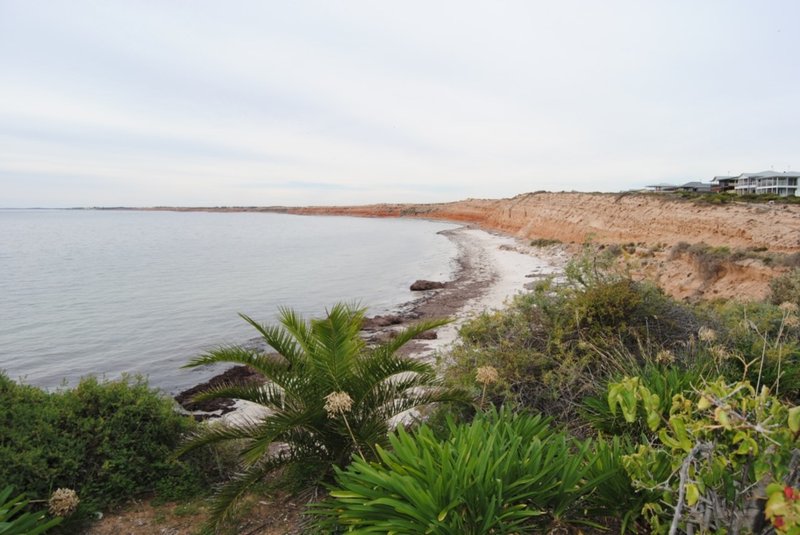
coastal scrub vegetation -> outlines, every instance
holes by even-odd
[[[499,370],[502,380],[492,386],[490,393],[495,403],[511,402],[520,406],[550,414],[565,422],[574,422],[583,398],[596,392],[606,378],[640,370],[647,363],[654,363],[657,355],[701,367],[696,345],[687,343],[695,338],[702,321],[698,312],[688,305],[674,301],[652,284],[634,281],[609,269],[614,259],[606,253],[599,257],[583,256],[566,269],[567,282],[556,286],[550,280],[539,284],[532,292],[518,295],[505,310],[484,313],[461,328],[461,343],[447,357],[445,373],[450,381],[466,387],[473,382],[473,370],[480,366],[491,366]]]
[[[94,378],[83,379],[75,388],[51,392],[14,382],[0,372],[0,483],[15,487],[41,504],[61,488],[76,492],[80,499],[77,512],[62,527],[67,532],[96,511],[121,503],[145,493],[154,493],[162,499],[183,498],[203,493],[215,476],[211,457],[199,455],[180,461],[170,459],[182,436],[196,426],[193,419],[176,413],[172,401],[149,388],[143,379],[127,377],[117,381],[101,381]]]
[[[241,346],[223,347],[195,358],[189,367],[226,362],[247,365],[265,376],[264,384],[214,386],[196,399],[234,398],[253,402],[268,410],[263,415],[232,424],[198,424],[175,414],[171,405],[136,379],[110,383],[86,380],[74,390],[49,393],[0,378],[0,403],[13,409],[0,415],[0,479],[39,499],[60,486],[76,488],[82,507],[96,508],[146,491],[193,493],[219,479],[206,446],[226,443],[236,454],[238,472],[225,481],[213,498],[207,530],[224,534],[235,518],[233,506],[267,477],[289,489],[315,489],[303,533],[428,533],[442,535],[517,533],[800,533],[800,318],[796,269],[774,280],[770,302],[678,302],[653,285],[614,269],[618,250],[589,248],[566,268],[564,281],[543,280],[530,292],[518,295],[504,310],[483,313],[461,326],[459,343],[440,358],[440,377],[431,366],[398,354],[403,345],[422,332],[443,325],[444,321],[422,322],[379,345],[368,345],[359,334],[365,311],[353,305],[336,304],[324,317],[307,321],[288,308],[281,310],[278,325],[263,325],[244,315],[275,354]],[[731,251],[696,247],[696,253],[726,257]],[[422,418],[409,417],[422,406],[430,406]]]
[[[501,381],[493,385],[489,393],[495,404],[512,403],[525,408],[544,412],[572,425],[582,425],[583,400],[600,392],[607,381],[624,375],[659,374],[654,368],[668,368],[690,379],[704,378],[713,373],[734,380],[745,378],[757,384],[776,388],[793,402],[800,401],[800,333],[791,301],[780,304],[727,302],[691,304],[676,301],[648,282],[633,281],[626,274],[614,272],[609,256],[603,254],[581,256],[566,271],[566,281],[558,286],[546,280],[529,293],[518,295],[505,310],[483,313],[460,328],[461,344],[445,357],[446,375],[451,382],[467,387],[473,380],[474,368],[489,365],[499,370]],[[685,379],[676,377],[680,387],[685,387]]]
[[[341,303],[332,307],[323,318],[306,321],[291,309],[280,309],[279,325],[263,325],[246,316],[241,316],[255,328],[274,353],[265,353],[241,346],[219,348],[192,360],[188,366],[200,366],[225,362],[248,365],[266,378],[263,384],[218,386],[198,395],[195,399],[235,398],[259,404],[269,411],[262,419],[224,425],[209,425],[192,434],[177,452],[181,454],[215,443],[234,442],[239,444],[240,471],[218,491],[212,507],[209,528],[219,528],[230,515],[234,504],[267,474],[286,467],[294,467],[293,476],[305,479],[308,486],[330,481],[335,468],[345,467],[356,457],[364,461],[376,458],[381,449],[389,446],[390,422],[418,408],[436,403],[466,401],[466,396],[458,389],[443,386],[430,365],[398,354],[400,348],[419,334],[447,323],[443,320],[421,322],[402,331],[389,341],[369,348],[360,336],[365,310]]]
[[[677,191],[673,192],[647,192],[639,194],[660,198],[683,199],[699,205],[714,205],[739,203],[765,204],[770,203],[783,205],[784,204],[796,204],[800,203],[800,198],[793,195],[786,196],[782,196],[774,194],[739,194],[732,192],[704,192]]]
[[[649,429],[656,434],[657,440],[640,443],[635,453],[623,456],[623,462],[636,488],[662,490],[660,497],[643,505],[642,513],[655,533],[674,532],[681,524],[702,533],[735,533],[765,530],[768,519],[780,533],[786,522],[784,510],[775,503],[762,508],[765,494],[781,493],[788,487],[792,501],[798,483],[796,467],[800,454],[797,437],[800,430],[800,407],[790,407],[770,394],[766,386],[759,391],[746,381],[730,383],[722,377],[673,396],[672,405],[666,415],[659,405],[657,396],[635,378],[627,377],[609,388],[608,401],[612,411],[620,410],[628,423],[637,420],[637,405],[642,404]],[[793,533],[800,528],[795,524]]]
[[[311,510],[321,533],[561,533],[609,529],[623,533],[800,533],[800,322],[796,303],[778,298],[779,304],[722,302],[691,305],[675,301],[655,287],[610,270],[612,253],[582,256],[568,268],[564,284],[542,283],[531,293],[518,296],[504,311],[484,313],[460,328],[461,343],[441,360],[449,383],[473,392],[475,417],[462,411],[435,415],[417,429],[398,428],[373,462],[357,461],[338,471],[328,499]]]
[[[671,248],[669,256],[671,260],[680,256],[685,255],[693,261],[705,281],[712,280],[725,270],[727,264],[744,260],[755,260],[766,266],[788,268],[794,270],[800,268],[800,253],[788,253],[770,252],[765,246],[742,249],[732,249],[726,246],[711,246],[703,242],[692,244],[685,242],[679,242]]]

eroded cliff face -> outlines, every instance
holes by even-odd
[[[800,206],[756,204],[699,205],[693,202],[660,197],[653,195],[570,193],[530,193],[508,199],[492,200],[473,199],[444,204],[387,204],[350,207],[314,207],[290,209],[292,213],[336,214],[378,217],[394,216],[417,217],[465,222],[511,234],[521,238],[543,238],[558,239],[564,242],[581,243],[590,237],[598,243],[663,243],[670,245],[680,242],[705,242],[712,246],[747,247],[769,247],[772,251],[800,251]]]
[[[637,243],[647,246],[662,244],[661,250],[639,264],[635,271],[654,280],[675,297],[764,298],[768,293],[769,279],[787,268],[773,268],[751,260],[731,262],[712,277],[700,273],[690,258],[670,257],[668,249],[680,242],[697,243],[741,249],[765,247],[774,252],[792,253],[800,250],[800,206],[734,203],[723,205],[711,205],[653,195],[627,194],[554,193],[529,193],[506,199],[492,200],[476,199],[440,204],[388,204],[348,207],[313,207],[288,209],[290,213],[364,216],[371,217],[417,217],[462,222],[528,239],[543,238],[560,240],[565,243],[580,244],[589,239],[596,243],[613,244]]]

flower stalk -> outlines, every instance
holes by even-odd
[[[347,392],[340,391],[328,394],[325,398],[326,402],[324,408],[327,413],[329,418],[334,419],[337,415],[341,415],[353,443],[361,458],[365,460],[365,457],[357,441],[350,425],[346,417],[346,413],[351,411],[353,401]]]

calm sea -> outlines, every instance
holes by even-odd
[[[152,385],[173,393],[204,380],[220,370],[180,370],[180,366],[204,350],[222,344],[247,342],[256,333],[236,315],[242,311],[260,321],[273,321],[278,306],[289,306],[306,315],[321,315],[326,307],[340,300],[356,300],[369,308],[369,315],[390,312],[414,297],[407,287],[417,278],[440,280],[452,277],[456,247],[438,232],[456,225],[416,220],[297,216],[259,213],[195,213],[75,210],[0,210],[0,366],[12,379],[22,378],[26,383],[51,388],[89,374],[113,378],[124,372],[146,374]]]

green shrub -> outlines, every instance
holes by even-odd
[[[392,450],[380,449],[378,462],[369,463],[357,458],[346,470],[337,470],[337,486],[330,491],[331,499],[316,508],[320,527],[330,532],[338,528],[362,533],[445,534],[487,534],[538,533],[592,522],[587,516],[590,507],[594,518],[619,512],[619,503],[591,501],[589,497],[603,482],[620,475],[620,464],[612,462],[603,467],[595,464],[600,450],[606,463],[609,450],[596,448],[594,442],[577,442],[552,429],[549,419],[517,413],[506,410],[477,416],[471,424],[458,426],[452,423],[448,440],[439,440],[425,424],[412,434],[400,428],[390,439]]]
[[[625,456],[636,452],[636,443],[627,438],[614,436],[608,439],[600,438],[593,441],[590,455],[593,461],[587,472],[586,479],[598,481],[595,490],[587,496],[585,505],[588,517],[593,519],[602,518],[604,526],[618,526],[620,534],[627,531],[642,533],[640,514],[645,504],[658,499],[657,491],[636,488],[625,468],[623,460]],[[665,466],[658,472],[659,467],[653,466],[654,473],[658,473],[665,479],[669,476],[669,467]]]
[[[48,519],[45,511],[30,512],[26,508],[30,502],[24,498],[24,495],[12,496],[13,486],[6,486],[0,493],[0,535],[37,535],[48,531],[60,523],[64,519],[60,518]]]
[[[776,306],[769,303],[749,303],[727,302],[714,305],[712,309],[718,328],[714,340],[704,344],[710,352],[724,355],[724,362],[718,371],[732,381],[746,379],[756,386],[767,385],[776,393],[796,402],[800,400],[800,322],[793,303]]]
[[[779,266],[791,268],[800,268],[800,253],[786,253],[768,252],[767,246],[752,246],[745,249],[738,249],[732,250],[726,246],[713,247],[703,242],[692,244],[685,242],[680,242],[672,247],[669,257],[671,261],[684,254],[693,261],[704,281],[710,281],[715,279],[724,272],[727,264],[749,259],[760,261],[764,266]]]
[[[785,302],[790,302],[800,306],[800,267],[774,278],[770,283],[770,291],[771,289],[770,301],[774,304],[778,305]]]
[[[641,444],[635,453],[625,456],[623,462],[637,489],[662,489],[658,499],[644,505],[643,511],[654,533],[667,533],[674,522],[688,532],[714,533],[727,532],[745,532],[763,517],[764,490],[767,485],[795,477],[800,431],[800,407],[789,407],[763,389],[758,391],[746,382],[728,384],[724,379],[709,382],[691,391],[673,396],[669,413],[665,418],[658,403],[653,403],[653,394],[635,378],[627,378],[610,386],[609,404],[612,410],[620,409],[627,422],[635,422],[641,413],[636,407],[643,405],[648,428],[657,432],[658,440]],[[653,468],[667,465],[668,476]]]
[[[658,193],[649,194],[661,197],[667,196],[674,199],[685,199],[699,205],[711,204],[716,205],[720,204],[737,203],[765,204],[771,202],[778,204],[795,204],[800,203],[800,198],[792,195],[788,196],[781,196],[773,194],[745,194],[741,195],[729,191],[712,193],[708,192],[693,192],[684,191],[680,192]]]
[[[76,388],[49,393],[31,386],[21,385],[0,374],[0,432],[0,479],[37,497],[45,497],[58,487],[74,488],[80,496],[83,510],[89,511],[119,503],[139,494],[156,490],[172,497],[200,492],[208,484],[195,459],[189,463],[172,461],[170,457],[182,434],[195,427],[192,419],[176,414],[171,400],[162,397],[139,378],[104,383],[92,378],[82,380]]]
[[[610,274],[603,258],[596,262],[591,258],[579,258],[567,271],[569,279],[565,285],[556,286],[547,282],[540,284],[534,292],[517,296],[504,311],[485,313],[464,324],[460,331],[461,344],[455,347],[449,356],[446,374],[449,380],[460,386],[476,389],[474,373],[479,366],[492,366],[498,370],[501,380],[488,389],[488,399],[498,403],[509,400],[554,416],[566,422],[574,420],[576,408],[583,397],[598,392],[607,377],[627,373],[638,373],[638,369],[661,350],[673,350],[679,361],[695,357],[685,350],[700,325],[700,318],[691,307],[673,300],[653,285],[632,280],[622,275]]]
[[[646,416],[644,406],[638,406],[638,418],[634,423],[626,422],[622,414],[616,411],[612,411],[609,405],[609,387],[620,381],[621,377],[615,377],[608,380],[604,389],[596,395],[589,396],[582,402],[582,419],[591,425],[594,430],[605,434],[618,435],[625,435],[634,439],[644,435],[653,436],[646,425]],[[668,415],[674,395],[691,391],[692,387],[701,382],[704,370],[699,366],[686,369],[666,363],[662,365],[647,365],[641,370],[641,374],[638,378],[639,383],[658,396],[658,411],[665,419]]]
[[[708,281],[716,279],[722,272],[725,268],[725,264],[738,259],[727,246],[713,247],[703,242],[689,245],[687,242],[680,242],[672,248],[670,255],[670,260],[684,254],[693,260],[694,264],[704,281]]]

